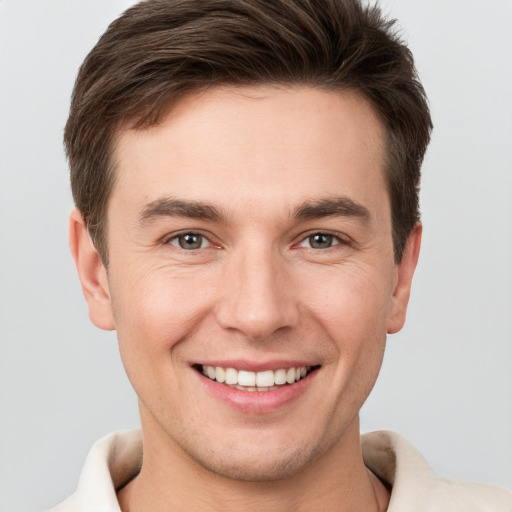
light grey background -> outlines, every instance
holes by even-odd
[[[362,414],[362,430],[389,428],[406,435],[428,459],[435,471],[451,477],[482,481],[512,487],[512,61],[512,1],[506,0],[386,0],[383,8],[398,18],[417,60],[417,65],[430,98],[436,128],[424,168],[422,203],[424,230],[423,250],[414,286],[408,322],[403,332],[390,338],[382,374]],[[93,441],[112,430],[138,426],[137,403],[118,359],[115,334],[99,331],[90,324],[67,245],[67,216],[72,206],[61,140],[73,81],[80,63],[110,21],[132,2],[125,0],[1,0],[0,5],[1,82],[0,289],[0,511],[39,510],[58,502],[74,490],[84,458]]]

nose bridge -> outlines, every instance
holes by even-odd
[[[225,328],[238,330],[251,339],[261,339],[282,328],[294,326],[298,320],[298,313],[296,301],[292,288],[292,280],[284,257],[275,247],[258,244],[249,244],[245,248],[241,248],[232,255],[230,263],[226,266],[224,295],[218,306],[217,312],[219,323]]]

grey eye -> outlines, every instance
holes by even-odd
[[[333,235],[322,233],[317,233],[310,236],[305,239],[302,245],[308,246],[314,249],[326,249],[331,247],[335,245],[336,239]]]
[[[177,246],[185,250],[194,250],[202,248],[206,245],[207,241],[203,235],[195,233],[185,233],[175,237],[168,242],[172,245]]]

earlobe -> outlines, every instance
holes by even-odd
[[[115,329],[106,270],[97,251],[90,238],[82,216],[79,210],[74,209],[70,215],[69,228],[69,241],[72,254],[78,273],[84,295],[88,305],[90,320],[98,327],[105,330],[111,330]]]
[[[401,262],[397,266],[397,282],[393,294],[391,304],[390,313],[388,318],[387,329],[388,334],[392,334],[401,330],[405,322],[407,307],[411,290],[412,280],[419,256],[422,232],[422,225],[418,221],[408,239],[403,254]]]

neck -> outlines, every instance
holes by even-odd
[[[198,512],[227,512],[243,510],[247,512],[265,511],[272,512],[302,511],[307,512],[353,512],[386,511],[390,495],[383,485],[365,466],[362,458],[359,435],[359,423],[357,418],[332,449],[319,457],[300,472],[284,480],[254,482],[235,480],[210,471],[193,460],[166,435],[155,435],[153,430],[149,434],[143,425],[144,460],[140,474],[118,493],[119,502],[123,512],[183,512],[191,510]]]

